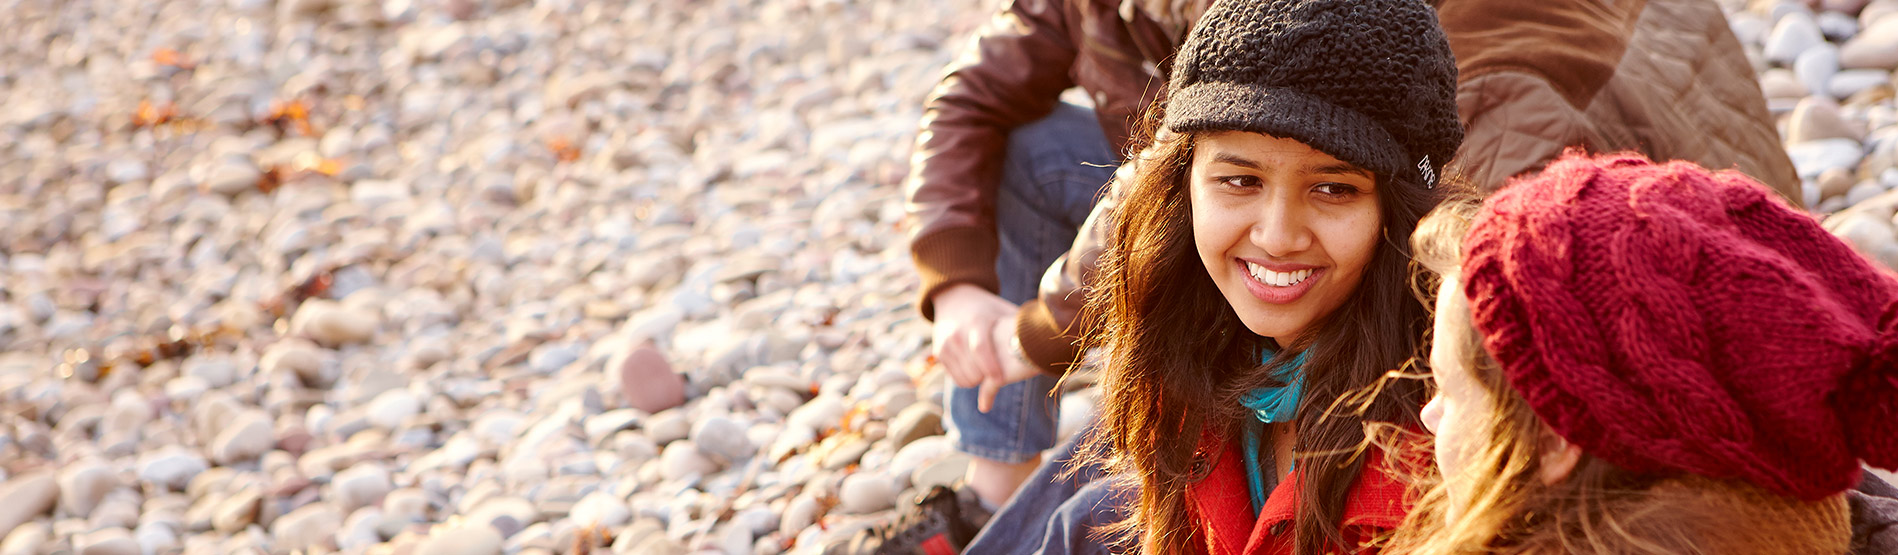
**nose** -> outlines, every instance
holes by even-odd
[[[1310,248],[1313,238],[1306,221],[1306,206],[1291,194],[1290,188],[1279,187],[1275,193],[1264,198],[1259,209],[1258,219],[1250,230],[1249,239],[1271,256],[1280,257],[1292,255]]]
[[[1420,414],[1420,419],[1427,430],[1434,434],[1438,432],[1443,410],[1441,404],[1442,393],[1438,392],[1432,396],[1428,403],[1424,406]]]

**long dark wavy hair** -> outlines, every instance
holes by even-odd
[[[1205,547],[1187,496],[1189,484],[1205,476],[1195,464],[1210,465],[1216,454],[1196,452],[1204,437],[1230,446],[1251,416],[1240,404],[1241,395],[1255,388],[1277,384],[1270,376],[1295,353],[1305,353],[1306,385],[1295,419],[1297,464],[1306,477],[1300,486],[1294,524],[1296,554],[1348,551],[1340,526],[1347,493],[1362,467],[1367,421],[1394,423],[1399,428],[1414,428],[1426,394],[1421,380],[1381,380],[1411,360],[1429,324],[1426,308],[1409,291],[1410,237],[1420,218],[1442,200],[1442,194],[1402,176],[1378,175],[1376,188],[1382,224],[1381,239],[1358,287],[1336,311],[1319,319],[1294,345],[1281,345],[1248,331],[1211,279],[1195,249],[1188,178],[1195,136],[1158,133],[1163,107],[1157,104],[1142,121],[1135,160],[1123,189],[1088,311],[1097,321],[1086,343],[1105,352],[1101,427],[1093,451],[1119,476],[1138,481],[1139,495],[1128,519],[1107,532],[1130,544],[1137,535],[1144,553],[1180,553]],[[1270,366],[1259,363],[1265,347],[1284,352]]]

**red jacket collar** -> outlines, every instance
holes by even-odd
[[[1290,554],[1293,548],[1291,525],[1295,512],[1298,484],[1303,477],[1302,471],[1294,471],[1271,492],[1257,519],[1253,518],[1242,459],[1235,446],[1206,442],[1217,455],[1206,478],[1192,485],[1189,492],[1207,538],[1211,555],[1264,554]],[[1384,473],[1383,453],[1373,447],[1365,454],[1366,460],[1348,495],[1343,517],[1345,537],[1350,542],[1361,544],[1399,525],[1409,511],[1408,487]]]

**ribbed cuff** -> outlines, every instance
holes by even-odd
[[[995,268],[999,247],[994,233],[971,227],[947,229],[914,239],[911,244],[912,259],[922,279],[917,305],[924,319],[933,321],[933,296],[948,286],[961,283],[969,283],[995,293],[999,288],[999,281]]]
[[[1038,299],[1032,299],[1022,306],[1016,317],[1016,333],[1025,357],[1046,374],[1061,376],[1076,363],[1081,351],[1077,336],[1067,334],[1055,321],[1052,315]]]

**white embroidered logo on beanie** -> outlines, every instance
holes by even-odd
[[[1437,175],[1431,166],[1429,157],[1426,155],[1418,162],[1417,167],[1424,180],[1424,183],[1427,189],[1433,189],[1437,181]]]

